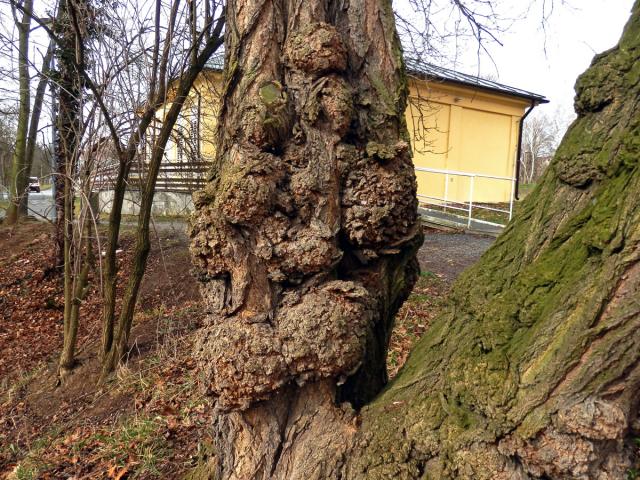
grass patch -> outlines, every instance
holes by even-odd
[[[11,403],[21,390],[25,387],[36,377],[43,374],[46,367],[44,363],[28,371],[22,373],[13,380],[8,377],[3,377],[0,381],[0,391],[4,392],[0,396],[0,402],[8,404]]]
[[[77,455],[83,454],[83,449],[90,445],[97,445],[96,453],[100,459],[119,469],[125,468],[131,471],[130,479],[145,475],[160,476],[158,466],[162,459],[170,453],[164,434],[165,423],[159,418],[152,418],[141,416],[136,416],[125,421],[112,431],[99,432],[74,445],[71,451]]]
[[[35,467],[26,466],[21,464],[16,467],[15,472],[15,478],[18,480],[34,480],[38,478],[39,470]]]
[[[12,458],[23,458],[16,466],[14,472],[17,479],[35,479],[40,478],[42,472],[47,469],[47,464],[43,459],[43,455],[50,445],[55,444],[62,431],[62,426],[54,426],[46,433],[34,441],[26,453],[17,445],[11,444],[6,447],[6,451],[10,452]]]
[[[508,213],[500,212],[478,208],[474,207],[472,213],[473,219],[481,220],[493,223],[505,225],[509,222],[509,217]],[[509,206],[508,204],[495,204],[491,205],[488,205],[492,208],[498,208],[504,210],[508,210]]]
[[[70,472],[83,473],[87,471],[119,471],[126,470],[128,478],[150,477],[161,478],[161,473],[158,467],[163,459],[171,453],[165,434],[166,426],[161,417],[151,417],[142,415],[127,418],[114,427],[101,427],[93,429],[77,429],[71,434],[65,435],[61,427],[57,427],[49,433],[37,439],[15,469],[16,478],[32,479],[39,478],[48,473],[51,479],[61,472],[60,467],[64,467],[65,474]]]
[[[503,225],[508,224],[509,217],[508,213],[502,212],[498,212],[481,208],[481,205],[504,210],[508,210],[510,204],[506,203],[500,203],[498,204],[474,204],[472,210],[472,219],[477,220],[481,220]],[[429,204],[429,205],[424,206],[430,210],[439,212],[458,217],[464,222],[466,222],[468,218],[468,210],[463,211],[458,209],[436,205]],[[514,209],[516,204],[514,202]]]
[[[200,323],[195,317],[198,305],[190,306],[170,311],[162,307],[155,307],[137,315],[157,318],[157,347],[139,362],[132,361],[118,369],[108,389],[110,395],[120,406],[106,417],[118,419],[110,421],[86,419],[78,423],[71,418],[61,418],[55,427],[26,445],[2,445],[3,457],[16,465],[13,478],[107,478],[148,479],[181,478],[178,473],[186,471],[194,466],[194,456],[199,450],[201,442],[206,441],[212,420],[211,399],[203,396],[199,384],[199,371],[191,356],[194,333]],[[105,404],[104,395],[98,395],[94,398]],[[93,405],[84,405],[88,411]]]
[[[430,295],[426,294],[417,293],[412,295],[407,299],[407,303],[408,302],[419,305],[429,302],[432,298]]]
[[[436,274],[430,271],[421,271],[420,274],[421,277],[432,278],[437,278]]]

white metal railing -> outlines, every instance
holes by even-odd
[[[501,227],[506,225],[476,218],[473,218],[473,208],[508,214],[508,220],[512,219],[516,179],[513,177],[507,177],[475,173],[451,170],[420,167],[415,167],[415,171],[429,173],[444,175],[444,198],[428,195],[418,194],[419,200],[423,203],[443,208],[445,212],[449,209],[466,212],[467,226],[471,227],[472,221],[489,225]],[[477,178],[501,181],[510,182],[509,206],[508,210],[489,206],[475,202],[474,204],[474,196],[475,182]],[[452,200],[448,198],[449,194],[449,176],[454,176],[469,177],[468,201]]]

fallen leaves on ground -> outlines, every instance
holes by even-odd
[[[189,272],[188,240],[184,234],[171,233],[162,238],[163,248],[152,249],[131,336],[130,361],[106,384],[98,385],[101,302],[96,279],[81,309],[79,348],[82,352],[79,366],[64,386],[54,390],[55,365],[62,343],[63,287],[60,275],[46,273],[52,256],[51,238],[46,224],[23,224],[13,229],[0,229],[0,386],[0,478],[11,471],[16,478],[171,478],[171,471],[184,471],[207,434],[198,430],[208,424],[211,408],[196,386],[196,363],[189,357],[191,336],[204,317],[196,284]],[[126,280],[132,257],[133,238],[129,233],[120,240],[123,251],[118,257],[120,280]],[[127,284],[120,282],[119,291]]]
[[[95,353],[85,353],[82,375],[90,375],[53,398],[47,398],[46,390],[33,393],[37,378],[55,371],[55,359],[62,342],[62,286],[60,277],[45,275],[51,253],[49,236],[40,228],[30,226],[8,239],[6,231],[0,231],[0,253],[11,251],[11,255],[0,258],[0,378],[7,384],[23,382],[15,395],[0,400],[0,446],[0,476],[12,470],[17,478],[72,479],[178,478],[197,463],[201,455],[206,455],[211,446],[212,402],[200,390],[200,369],[191,356],[193,340],[204,317],[194,280],[190,277],[186,238],[179,242],[173,235],[169,240],[172,246],[163,250],[163,255],[152,253],[141,292],[140,309],[136,315],[131,358],[106,385],[97,385],[94,377],[100,369]],[[436,274],[425,272],[420,277],[411,296],[398,313],[389,351],[388,366],[391,378],[401,368],[415,343],[427,329],[432,318],[439,310],[450,285]],[[80,345],[98,349],[101,305],[95,284],[82,307]],[[124,239],[120,259],[123,266],[131,261],[131,240]],[[120,278],[126,278],[127,270],[123,267]]]
[[[106,395],[119,405],[105,416],[93,409],[94,415],[76,415],[73,409],[60,415],[38,435],[14,451],[26,450],[14,456],[12,463],[4,465],[27,473],[23,477],[48,479],[69,478],[85,479],[112,478],[175,478],[196,464],[197,454],[208,444],[213,411],[211,400],[202,394],[198,382],[200,371],[191,354],[195,334],[202,322],[201,305],[189,302],[186,307],[161,310],[155,320],[159,330],[166,328],[154,349],[143,357],[120,368],[112,380],[93,396],[93,403],[98,403]],[[85,412],[92,411],[91,400]]]
[[[64,306],[63,276],[52,269],[53,241],[48,224],[20,224],[13,229],[5,228],[0,230],[1,251],[7,254],[0,259],[0,362],[0,378],[5,383],[34,370],[42,362],[61,349]],[[93,272],[89,276],[90,287],[81,307],[81,318],[77,343],[80,347],[96,336],[99,326],[102,304],[97,275]],[[129,253],[119,257],[120,266],[128,266],[131,255],[129,248]],[[119,274],[122,279],[127,274],[126,267]],[[126,243],[131,243],[130,239],[124,239]]]
[[[428,327],[430,322],[440,312],[445,297],[448,292],[449,287],[441,277],[431,272],[423,272],[418,279],[410,296],[400,309],[396,316],[394,329],[391,337],[387,359],[387,367],[390,379],[395,377],[405,362],[411,350],[415,344],[422,336]]]

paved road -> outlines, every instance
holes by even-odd
[[[432,229],[426,229],[424,243],[418,253],[418,257],[422,270],[435,273],[448,283],[452,283],[462,271],[472,264],[476,262],[496,239],[492,237],[465,233],[447,233]]]
[[[29,215],[39,220],[49,219],[50,220],[54,220],[55,214],[54,202],[51,189],[37,193],[33,192],[29,193],[28,208],[29,206]]]
[[[491,245],[495,239],[489,236],[476,235],[467,233],[450,233],[428,228],[425,232],[425,241],[418,254],[422,270],[436,273],[448,283],[452,283],[461,272],[476,261]],[[37,194],[33,193],[29,194],[29,208],[41,215],[38,217],[41,221],[43,216],[53,220],[53,199],[50,190]],[[176,219],[155,222],[155,228],[159,231],[171,231],[178,236],[186,236],[187,224],[186,219]],[[136,221],[129,221],[122,224],[131,227],[138,226]],[[0,220],[4,214],[0,209]]]
[[[28,205],[29,211],[29,216],[42,221],[46,219],[53,221],[55,216],[54,205],[52,194],[52,190],[47,190],[40,193],[31,192],[29,195]],[[0,221],[4,218],[6,211],[0,208]],[[0,200],[6,200],[6,196],[0,195]]]
[[[46,219],[53,220],[55,215],[53,198],[52,195],[52,190],[47,190],[39,193],[31,192],[29,195],[28,205],[29,211],[29,216],[37,219],[43,221]],[[7,195],[0,191],[0,200],[6,200],[8,199]],[[0,208],[0,221],[4,218],[6,211]]]

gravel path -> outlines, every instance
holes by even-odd
[[[429,271],[451,284],[461,272],[476,261],[489,247],[496,239],[492,237],[462,233],[450,233],[432,229],[426,229],[424,243],[418,253],[418,257],[422,271]]]

